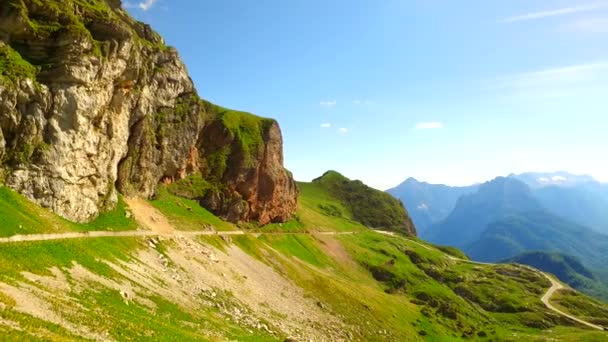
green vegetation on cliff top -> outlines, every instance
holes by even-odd
[[[252,160],[258,160],[262,158],[264,151],[264,140],[270,126],[276,122],[275,120],[261,117],[250,113],[228,109],[211,103],[207,101],[202,101],[206,118],[211,121],[220,125],[228,136],[227,144],[221,146],[217,146],[217,150],[207,157],[207,162],[209,169],[209,177],[211,181],[220,181],[228,170],[229,162],[229,158],[237,155],[245,167],[251,166]]]

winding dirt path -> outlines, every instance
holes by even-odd
[[[532,267],[525,265],[520,265],[530,270],[541,274],[551,282],[551,286],[541,298],[541,300],[547,308],[559,314],[586,326],[598,330],[604,331],[604,328],[600,326],[583,320],[562,311],[557,308],[550,303],[550,299],[556,291],[564,288],[564,286],[548,274]],[[410,239],[407,240],[418,245],[426,249],[440,252],[446,255],[450,259],[471,264],[486,265],[498,265],[493,263],[487,263],[461,259],[448,254],[440,250],[431,247]],[[392,236],[397,235],[393,232],[377,230],[376,232],[383,234]]]
[[[540,272],[549,280],[550,280],[552,285],[543,296],[540,300],[550,309],[581,324],[585,325],[591,328],[604,331],[604,328],[598,325],[585,321],[574,316],[564,312],[553,306],[550,302],[551,297],[556,291],[564,288],[564,286],[560,283],[544,272]]]

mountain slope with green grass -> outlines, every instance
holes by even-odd
[[[572,287],[582,292],[603,300],[608,302],[608,286],[600,280],[598,276],[581,264],[579,260],[575,257],[554,252],[532,251],[534,252],[526,252],[503,261],[506,263],[515,263],[528,265],[538,269],[555,275],[558,279]]]
[[[134,237],[93,238],[0,244],[0,335],[13,340],[45,340],[50,341],[99,339],[124,341],[143,340],[283,341],[288,337],[297,340],[368,341],[465,340],[535,341],[543,337],[571,341],[606,339],[606,333],[584,328],[546,308],[539,299],[550,286],[546,278],[537,272],[514,265],[480,265],[449,256],[433,246],[407,236],[382,234],[368,229],[352,219],[348,210],[319,184],[302,183],[297,218],[284,224],[289,233],[281,234],[278,225],[253,229],[253,234],[193,237],[178,234],[162,235],[156,238]],[[148,204],[159,209],[177,230],[192,230],[199,226],[232,230],[240,228],[194,208],[196,204],[162,191],[163,195]],[[44,209],[23,201],[23,215],[14,217],[12,222],[23,225],[44,211],[50,220],[63,221]],[[608,319],[602,311],[583,314],[596,320]],[[338,216],[323,207],[337,208],[344,215]],[[9,190],[15,201],[26,200]],[[67,225],[53,231],[73,231]],[[579,303],[590,300],[577,293]],[[346,234],[328,235],[333,232]]]
[[[319,185],[327,191],[333,198],[337,199],[353,218],[355,220],[369,227],[373,228],[399,231],[408,235],[415,236],[416,230],[409,215],[402,202],[398,200],[386,193],[372,188],[357,180],[350,180],[339,173],[334,171],[328,171],[311,183]],[[343,215],[339,208],[324,207],[322,209],[330,215]]]

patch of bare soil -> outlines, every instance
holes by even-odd
[[[139,198],[131,198],[125,200],[129,207],[136,221],[144,227],[160,234],[171,234],[175,232],[175,228],[170,223],[166,217],[158,210],[144,200]]]
[[[321,246],[323,250],[335,260],[343,265],[350,267],[357,267],[357,264],[343,246],[341,242],[333,236],[329,235],[324,235],[312,233],[315,239],[319,241]]]

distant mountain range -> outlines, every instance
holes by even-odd
[[[410,179],[388,192],[402,199],[418,229],[420,237],[436,244],[455,246],[462,249],[474,260],[494,262],[516,257],[526,252],[537,251],[564,253],[575,257],[586,267],[605,275],[608,267],[608,187],[588,176],[578,176],[559,171],[558,173],[528,173],[497,178],[484,184],[456,188],[443,185],[433,185]],[[576,283],[584,290],[608,299],[608,287],[597,287],[590,281]]]
[[[601,183],[587,175],[575,175],[565,172],[543,173],[532,173],[512,174],[507,177],[498,177],[518,180],[524,183],[529,187],[533,197],[543,207],[553,214],[593,229],[600,232],[608,234],[608,184]],[[411,216],[421,236],[428,237],[428,229],[448,218],[456,206],[457,201],[464,195],[476,193],[479,188],[479,184],[461,187],[453,187],[441,184],[431,184],[419,181],[413,178],[410,178],[387,192],[403,201]]]
[[[426,182],[420,182],[413,178],[409,178],[397,187],[387,190],[387,192],[403,201],[416,226],[418,233],[424,232],[430,227],[446,218],[453,210],[458,199],[462,196],[477,191],[478,185],[462,187],[452,187],[445,185],[430,184]]]
[[[492,181],[482,184],[476,192],[465,195],[459,198],[453,211],[443,221],[431,227],[420,236],[436,244],[451,245],[464,249],[479,238],[488,225],[508,215],[534,211],[542,211],[542,206],[533,198],[530,188],[523,183],[512,178],[499,177]]]

